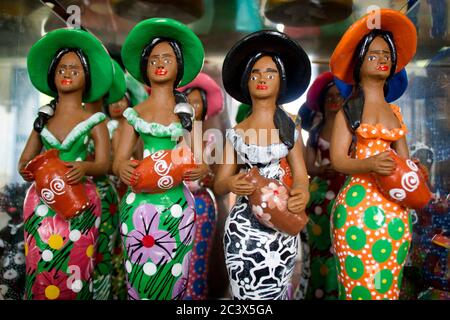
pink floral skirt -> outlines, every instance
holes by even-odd
[[[33,184],[28,191],[24,203],[24,215],[26,270],[25,299],[44,300],[59,300],[92,299],[93,293],[92,275],[93,277],[96,244],[101,213],[101,202],[96,188],[92,181],[88,180],[85,183],[90,205],[83,213],[67,221],[46,205],[39,197]]]

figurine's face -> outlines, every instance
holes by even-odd
[[[335,85],[332,85],[327,91],[325,97],[324,104],[324,108],[326,112],[330,112],[334,113],[338,111],[341,108],[344,101],[338,89]]]
[[[125,97],[122,98],[122,99],[116,102],[109,105],[108,108],[108,109],[111,119],[117,119],[121,118],[124,111],[128,106],[129,104],[128,99]]]
[[[392,65],[391,56],[391,51],[386,41],[381,37],[376,37],[370,45],[361,67],[361,79],[368,77],[382,79],[387,79],[390,74]]]
[[[173,82],[175,81],[177,74],[177,62],[175,54],[172,48],[168,42],[161,42],[155,46],[151,52],[148,60],[147,73],[148,78],[151,84],[158,83],[162,84],[170,81]]]
[[[195,111],[195,120],[200,121],[202,120],[202,116],[204,105],[203,107],[203,103],[200,92],[198,89],[193,89],[187,96],[189,104],[191,104],[193,107]]]
[[[78,91],[84,89],[85,81],[85,76],[83,68],[80,60],[77,55],[73,52],[69,52],[63,55],[58,64],[55,71],[55,86],[58,92],[64,93],[68,93]]]
[[[261,99],[265,99],[271,97],[277,97],[279,92],[280,82],[280,75],[276,65],[271,56],[264,56],[257,60],[252,69],[248,82],[248,87],[251,98]]]

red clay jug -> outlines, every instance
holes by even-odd
[[[247,174],[246,179],[256,185],[256,189],[249,197],[252,212],[255,216],[262,224],[293,236],[297,235],[305,226],[308,221],[307,215],[303,212],[299,214],[295,214],[289,211],[287,207],[287,201],[289,197],[289,188],[281,181],[274,179],[268,179],[260,175],[257,167],[253,167]]]
[[[280,168],[281,168],[283,173],[282,180],[283,183],[290,188],[291,186],[292,188],[293,180],[292,173],[286,157],[285,157],[280,160]]]
[[[373,174],[376,182],[380,190],[384,196],[405,207],[415,209],[420,209],[426,206],[433,196],[429,189],[427,183],[426,175],[420,167],[413,160],[403,158],[397,155],[395,151],[390,150],[390,154],[396,164],[396,168],[392,174],[388,176],[382,176],[377,174]]]
[[[36,191],[45,204],[65,219],[70,219],[76,216],[89,206],[89,200],[86,192],[85,187],[82,183],[70,185],[66,183],[65,175],[69,170],[64,161],[60,160],[58,156],[60,152],[56,149],[51,149],[37,156],[26,165],[25,169],[29,171],[34,175],[36,187]]]
[[[137,162],[140,164],[135,168],[134,173],[137,177],[131,185],[133,192],[138,193],[159,193],[164,192],[180,184],[183,180],[183,176],[187,171],[196,167],[191,150],[188,147],[184,146],[171,150],[160,150],[148,156],[142,160]]]

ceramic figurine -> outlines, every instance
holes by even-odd
[[[49,176],[50,172],[38,167],[33,172],[26,169],[29,162],[35,157],[42,158],[51,153],[57,162],[66,166],[65,170],[52,173],[52,180],[38,193],[40,181],[33,183],[27,193],[24,204],[26,273],[25,298],[54,300],[91,299],[93,294],[92,278],[94,269],[95,249],[101,218],[101,204],[95,185],[88,177],[106,175],[109,164],[110,148],[104,113],[91,114],[83,110],[82,103],[96,101],[108,91],[112,80],[112,65],[108,54],[99,40],[86,31],[75,29],[58,29],[48,33],[32,46],[29,52],[27,61],[28,71],[32,84],[40,91],[55,98],[51,103],[40,108],[34,127],[19,161],[19,172],[26,181],[33,181],[42,176]],[[86,193],[89,205],[71,218],[58,209],[71,202],[68,192],[79,184]],[[88,151],[88,143],[91,138],[95,144],[95,159],[91,161],[87,159]],[[49,151],[39,156],[42,148]]]
[[[151,87],[151,94],[148,99],[134,107],[126,109],[123,114],[127,121],[123,123],[119,147],[115,152],[113,170],[129,187],[138,177],[135,171],[138,164],[130,158],[135,144],[139,137],[143,140],[144,146],[143,158],[156,157],[165,151],[175,149],[183,133],[191,130],[194,113],[193,108],[174,90],[179,86],[185,85],[194,79],[202,67],[204,56],[203,46],[197,36],[185,25],[175,20],[162,18],[153,18],[138,23],[129,33],[122,48],[122,59],[126,68],[133,77]],[[195,206],[193,196],[182,182],[158,193],[136,193],[129,188],[120,205],[120,227],[124,249],[124,253],[129,299],[182,299],[186,291],[189,261],[193,244],[195,216]],[[164,185],[170,185],[173,177],[167,174],[171,164],[162,163],[157,168],[162,175],[158,180]],[[197,167],[187,172],[185,176],[193,179],[202,177],[202,167]]]
[[[287,198],[286,208],[289,214],[301,215],[309,199],[307,174],[303,159],[300,135],[293,121],[280,105],[297,99],[307,88],[310,78],[310,61],[302,48],[283,33],[265,30],[253,33],[245,37],[232,47],[225,58],[222,71],[224,87],[231,96],[242,103],[251,105],[251,114],[234,128],[227,131],[227,139],[224,151],[224,164],[220,166],[215,180],[214,189],[218,195],[234,192],[238,198],[227,219],[224,240],[226,266],[228,271],[232,293],[234,299],[287,299],[298,247],[298,236],[293,236],[262,224],[255,215],[266,217],[263,206],[252,208],[249,198],[257,187],[246,179],[247,171],[253,167],[257,167],[260,175],[266,179],[282,180],[283,171],[279,161],[286,156],[293,176],[293,184],[290,192],[285,194],[277,187],[264,189],[269,208],[278,205],[277,197]],[[254,134],[251,140],[251,132],[260,134]]]
[[[350,176],[337,196],[332,211],[331,225],[333,248],[336,256],[340,299],[362,300],[398,299],[402,275],[402,271],[411,241],[411,221],[408,209],[385,197],[376,184],[373,174],[388,176],[394,172],[396,165],[389,152],[393,148],[400,157],[409,158],[409,153],[405,137],[407,128],[403,121],[399,107],[386,101],[387,81],[396,73],[403,69],[415,54],[417,42],[416,29],[410,20],[400,12],[389,9],[381,9],[367,15],[356,22],[347,30],[334,51],[330,61],[331,70],[336,78],[354,86],[351,96],[336,116],[331,139],[331,161],[334,169]],[[369,20],[376,18],[374,14],[379,16],[380,27],[376,29],[369,29]],[[350,147],[354,136],[356,140],[356,148],[350,153]]]
[[[112,260],[114,253],[114,245],[118,236],[118,228],[119,218],[118,209],[119,197],[114,182],[109,174],[94,177],[93,180],[96,185],[101,200],[102,210],[101,220],[97,245],[94,272],[94,300],[108,300],[112,299],[112,278],[113,267]],[[116,61],[112,60],[113,69],[113,78],[111,86],[106,94],[94,103],[85,103],[85,109],[89,112],[93,113],[100,112],[104,112],[109,105],[117,102],[125,96],[126,90],[126,86],[125,77],[122,69]],[[94,151],[95,149],[93,140],[90,140],[88,147],[89,157],[94,158]],[[112,135],[113,127],[110,120],[107,125],[110,139],[112,143]],[[110,163],[112,165],[112,156]]]
[[[209,264],[217,218],[217,209],[218,207],[215,196],[211,189],[214,179],[213,168],[208,168],[209,173],[203,180],[187,181],[186,184],[194,195],[196,208],[196,232],[194,236],[194,249],[191,258],[189,270],[187,294],[184,299],[201,300],[209,299],[208,281],[210,276],[214,277],[214,270],[210,270]],[[186,95],[190,104],[194,107],[195,113],[195,120],[203,122],[202,126],[204,131],[205,122],[217,115],[222,111],[223,105],[223,95],[222,90],[216,82],[209,76],[205,73],[200,73],[190,84],[178,89]],[[214,149],[215,137],[212,133],[204,144],[204,151],[207,156],[211,156],[211,153]]]

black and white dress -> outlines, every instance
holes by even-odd
[[[262,225],[253,214],[247,197],[238,197],[226,221],[224,239],[225,262],[229,277],[232,294],[235,299],[267,300],[282,299],[288,299],[288,292],[297,254],[299,237],[288,235]],[[266,146],[250,145],[246,144],[241,136],[233,129],[228,129],[226,135],[236,151],[239,159],[244,162],[247,170],[253,166],[257,166],[261,175],[267,178],[281,179],[284,173],[280,165],[280,159],[287,156],[289,151],[286,145],[282,143]],[[295,135],[295,140],[299,139],[297,129]]]

